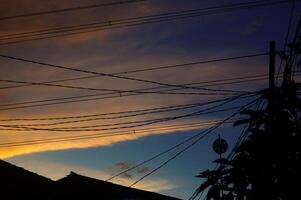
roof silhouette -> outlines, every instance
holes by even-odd
[[[0,160],[0,189],[1,187],[0,199],[15,199],[48,200],[62,199],[75,200],[83,199],[88,200],[100,199],[113,200],[127,200],[131,199],[136,200],[176,200],[178,199],[155,193],[127,187],[96,179],[76,174],[77,173],[72,172],[62,179],[55,181],[11,164],[7,162]]]

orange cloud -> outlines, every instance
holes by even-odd
[[[136,140],[143,137],[153,135],[164,134],[168,134],[176,131],[171,129],[165,128],[159,129],[154,126],[148,126],[152,127],[146,131],[138,128],[137,130],[132,129],[121,133],[125,133],[118,135],[117,131],[115,136],[104,137],[100,136],[99,138],[93,136],[89,139],[84,139],[59,142],[54,142],[38,144],[14,146],[0,146],[0,158],[2,159],[25,154],[40,152],[60,150],[80,148],[86,148],[98,146],[107,146],[126,141]],[[21,133],[10,131],[7,133],[1,133],[1,144],[5,144],[31,140],[38,140],[47,138],[66,137],[74,136],[75,133],[56,133],[44,131],[37,133]],[[198,127],[191,127],[187,126],[176,130],[177,132],[182,131],[186,131],[195,129]],[[88,134],[94,134],[90,132],[84,133],[76,134],[78,136]],[[210,125],[200,125],[199,129],[205,128]],[[174,121],[173,123],[167,123],[170,125],[177,125]]]

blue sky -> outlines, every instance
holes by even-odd
[[[109,73],[114,73],[123,71],[224,57],[267,52],[269,40],[275,40],[278,48],[282,49],[287,29],[291,3],[264,7],[174,21],[76,35],[0,46],[0,53],[14,56],[83,69]],[[140,136],[114,137],[19,147],[0,148],[0,156],[8,161],[53,179],[58,179],[68,174],[71,170],[88,176],[104,179],[121,170],[120,166],[136,164],[174,145],[202,129],[198,128],[193,130],[145,133]],[[114,7],[93,9],[89,11],[79,11],[50,16],[26,18],[0,21],[1,26],[0,35],[66,25],[70,25],[99,20],[145,15],[179,10],[200,8],[241,2],[243,1],[201,1],[193,0],[181,1],[163,0],[149,0],[147,1]],[[186,199],[202,181],[194,177],[200,171],[214,166],[211,162],[218,156],[212,150],[211,145],[219,132],[227,140],[231,147],[243,127],[233,128],[229,125],[225,125],[157,172],[143,181],[136,187]],[[203,102],[224,97],[220,96],[149,95],[134,96],[60,105],[8,110],[2,110],[1,119],[20,118],[39,118],[113,112],[159,107],[179,104]],[[173,84],[180,84],[267,73],[268,65],[268,56],[246,59],[213,63],[188,67],[129,74],[127,76]],[[53,69],[22,62],[18,62],[1,58],[1,79],[9,79],[38,82],[84,76],[75,72],[58,69]],[[96,92],[40,86],[0,90],[0,105],[29,101],[89,94],[95,94]],[[2,16],[90,4],[100,3],[96,0],[82,1],[44,1],[37,4],[37,0],[11,1],[5,0],[0,9]],[[150,84],[102,77],[86,80],[68,82],[69,85],[127,90],[155,86]],[[62,133],[43,131],[31,132],[1,131],[0,139],[3,143],[62,136],[71,136],[78,133]],[[215,119],[222,119],[232,112],[224,112],[157,124],[157,126],[174,125],[179,123],[196,122]],[[266,87],[266,82],[259,82],[211,87],[215,89],[254,90]],[[127,185],[144,174],[134,171],[116,182]],[[174,154],[169,154],[144,166],[151,170]],[[296,3],[292,27],[296,24],[301,10],[300,3]],[[100,125],[108,123],[104,121],[94,121],[87,123],[78,123],[73,126],[88,125]],[[181,111],[151,116],[154,117],[167,117],[181,114]],[[241,105],[250,100],[238,101],[232,105]],[[149,116],[133,118],[137,120],[147,120]],[[12,85],[0,81],[1,87]],[[114,120],[115,123],[126,122]]]

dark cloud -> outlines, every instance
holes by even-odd
[[[150,172],[152,170],[148,167],[139,167],[137,170],[138,173],[143,174]]]
[[[129,179],[133,179],[133,175],[129,173],[125,173],[121,175],[122,178]]]
[[[114,172],[118,172],[126,170],[132,167],[135,163],[134,161],[121,161],[123,162],[119,162],[115,164],[114,163],[113,170]],[[126,179],[132,179],[133,177],[133,173],[127,172],[125,173],[124,173],[120,176]]]
[[[119,169],[122,170],[126,170],[130,168],[131,166],[135,164],[135,162],[133,161],[121,161],[123,162],[119,162],[114,165],[114,167]]]
[[[137,164],[135,161],[122,161],[117,163],[110,169],[115,173],[112,173],[112,175],[117,172],[124,171],[129,169]],[[126,179],[133,179],[134,174],[139,175],[145,174],[151,171],[152,170],[148,167],[144,166],[141,166],[135,169],[125,173],[120,176]]]

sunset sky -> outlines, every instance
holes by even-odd
[[[139,72],[134,72],[137,70],[232,57],[265,53],[269,52],[269,40],[275,40],[277,49],[283,49],[292,6],[291,2],[253,8],[242,9],[219,13],[212,13],[170,21],[142,24],[36,40],[25,41],[13,43],[21,38],[9,39],[7,35],[20,36],[27,39],[33,39],[37,36],[23,37],[22,33],[61,27],[112,21],[120,19],[227,5],[250,1],[198,0],[149,0],[57,13],[33,16],[9,18],[9,16],[105,3],[114,2],[113,0],[44,0],[0,0],[0,54],[9,56],[82,70],[81,72],[58,68],[11,59],[0,56],[1,71],[0,76],[0,158],[52,179],[57,180],[74,171],[80,174],[104,180],[117,173],[151,157],[181,142],[187,138],[213,125],[211,121],[221,120],[238,111],[238,107],[255,100],[254,96],[233,101],[215,109],[237,108],[229,111],[217,112],[152,123],[143,125],[147,121],[184,115],[214,106],[220,103],[162,112],[123,116],[128,114],[105,114],[183,105],[198,104],[226,98],[237,93],[229,91],[256,91],[267,87],[267,80],[259,80],[242,83],[218,84],[208,84],[214,81],[249,76],[255,76],[268,73],[268,56],[262,56],[201,64],[190,65]],[[226,123],[162,168],[133,187],[186,199],[191,195],[202,181],[194,176],[203,170],[214,167],[212,161],[218,157],[213,151],[211,145],[219,134],[229,142],[229,149],[225,155],[230,152],[243,127],[234,127],[230,124]],[[182,146],[138,168],[112,180],[112,182],[127,186],[163,163],[186,146]],[[76,88],[66,88],[47,85],[35,85],[11,88],[24,82],[39,83],[94,75],[82,72],[89,71],[110,74],[120,74],[123,78],[104,76],[52,83]],[[52,138],[94,135],[111,134],[107,137],[95,137],[57,142],[21,145],[25,141],[42,140]],[[164,94],[125,92],[154,87],[177,89]],[[300,1],[296,1],[291,26],[295,27],[301,12]],[[210,89],[181,88],[174,86],[199,82],[210,82],[191,86]],[[113,94],[107,94],[109,90],[126,91]],[[57,103],[79,99],[85,101]],[[129,80],[128,77],[148,82]],[[89,117],[78,117],[84,115],[94,115]],[[69,119],[48,119],[64,117]],[[163,86],[154,82],[167,84]],[[156,92],[157,88],[149,91]],[[29,129],[21,127],[34,127]],[[293,32],[288,37],[292,38]]]

